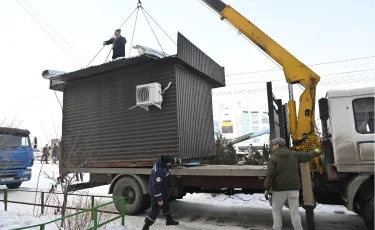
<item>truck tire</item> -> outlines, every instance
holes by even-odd
[[[372,191],[366,198],[362,200],[361,205],[361,215],[368,230],[374,230],[374,192]]]
[[[130,177],[124,177],[119,179],[116,183],[114,188],[113,195],[115,197],[124,197],[125,199],[125,211],[126,215],[135,215],[141,212],[143,203],[144,196],[142,188],[138,181],[134,178]],[[121,212],[122,208],[122,202],[120,201],[116,201],[115,204],[116,209],[120,212]]]
[[[20,187],[22,183],[23,182],[19,182],[19,183],[6,184],[7,188],[12,189],[16,189]]]

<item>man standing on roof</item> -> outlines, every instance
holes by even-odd
[[[149,187],[150,191],[149,192],[151,196],[151,202],[152,208],[149,214],[145,219],[145,223],[142,230],[149,230],[149,228],[156,220],[159,214],[161,209],[163,210],[163,214],[166,218],[166,226],[173,225],[177,225],[180,223],[172,219],[169,204],[168,198],[168,194],[170,179],[170,174],[169,167],[172,163],[176,164],[178,160],[168,155],[164,155],[159,158],[156,163],[151,172],[149,183]]]
[[[104,47],[106,45],[113,44],[112,50],[113,48],[113,53],[112,58],[113,60],[119,57],[125,57],[125,45],[127,41],[126,38],[121,36],[121,29],[117,29],[116,31],[115,29],[114,37],[107,41],[104,41],[103,43]]]
[[[294,230],[303,230],[301,223],[301,218],[299,212],[299,191],[301,188],[299,173],[299,163],[305,163],[320,155],[321,149],[318,148],[313,151],[307,152],[300,152],[289,150],[285,145],[285,140],[281,138],[275,138],[271,143],[274,151],[268,162],[268,167],[264,184],[265,190],[265,197],[267,201],[269,198],[269,192],[272,188],[272,203],[273,225],[273,230],[281,230],[282,226],[282,218],[281,214],[283,205],[287,202],[289,209]]]

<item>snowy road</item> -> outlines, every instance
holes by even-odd
[[[173,227],[165,227],[165,221],[162,217],[158,219],[152,229],[166,229],[173,230],[177,229],[194,230],[199,230],[250,229],[255,230],[272,229],[272,218],[271,209],[268,203],[264,201],[263,196],[258,194],[253,196],[247,195],[241,195],[229,197],[224,195],[217,195],[215,198],[208,194],[188,194],[184,199],[175,201],[171,205],[172,213],[176,220],[180,221],[180,225]],[[355,214],[346,210],[343,206],[318,205],[315,211],[316,229],[323,230],[337,229],[344,230],[366,230],[361,218]],[[131,230],[136,230],[141,229],[147,211],[137,216],[126,216],[126,226]],[[34,195],[13,191],[9,191],[9,199],[31,202],[34,200]],[[37,177],[40,170],[40,164],[36,164],[33,168],[33,180],[22,185],[22,189],[29,188],[35,188],[37,184]],[[293,230],[290,220],[288,209],[285,209],[283,215],[283,225],[285,230]],[[90,194],[103,195],[107,195],[108,186],[102,186],[90,190]],[[48,173],[57,175],[57,166],[49,164],[43,166],[43,171]],[[51,182],[42,175],[39,181],[39,187],[45,189],[50,186]],[[22,208],[23,210],[32,210],[31,206],[24,208],[20,205],[16,204],[9,204],[10,211]],[[304,212],[301,207],[300,212],[302,217],[303,225],[306,226]],[[334,211],[342,211],[346,214],[335,214]],[[4,210],[1,202],[0,210]],[[6,186],[0,186],[1,190]],[[88,179],[87,174],[84,179]],[[4,196],[1,191],[0,196]]]

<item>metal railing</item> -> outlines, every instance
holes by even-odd
[[[40,230],[44,230],[46,225],[65,220],[66,219],[72,217],[89,212],[91,212],[91,217],[93,221],[93,226],[87,230],[96,229],[105,225],[117,219],[121,218],[121,225],[124,226],[125,224],[125,201],[124,197],[119,197],[103,196],[95,195],[75,194],[71,194],[68,196],[82,196],[91,197],[91,204],[92,208],[88,209],[81,208],[77,207],[66,207],[66,209],[76,210],[80,210],[82,211],[72,214],[70,214],[60,218],[44,223],[25,227],[14,229],[15,230],[20,230],[32,228],[39,227]],[[60,206],[50,205],[45,205],[45,193],[49,193],[51,192],[41,191],[19,190],[13,190],[11,191],[32,192],[41,192],[40,200],[40,204],[34,203],[30,203],[17,201],[13,201],[8,199],[8,190],[3,188],[4,196],[3,200],[0,200],[4,202],[4,210],[7,211],[8,209],[8,203],[12,203],[37,206],[41,206],[41,214],[44,214],[45,210],[45,207],[57,208],[61,208]],[[122,208],[121,213],[117,212],[108,211],[100,210],[98,209],[112,204],[119,201],[121,201]],[[114,214],[121,214],[101,223],[98,223],[98,212]],[[108,202],[95,207],[95,197],[108,198],[113,198],[112,202]],[[63,193],[53,192],[55,194],[63,195]]]

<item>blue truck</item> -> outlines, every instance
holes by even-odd
[[[30,141],[30,132],[27,130],[14,128],[4,127],[0,127],[0,185],[6,185],[10,189],[14,189],[19,188],[24,181],[28,181],[31,179],[32,171],[31,167],[33,166],[34,160],[33,152],[33,148]],[[34,140],[35,148],[37,143],[37,139],[35,136]]]

